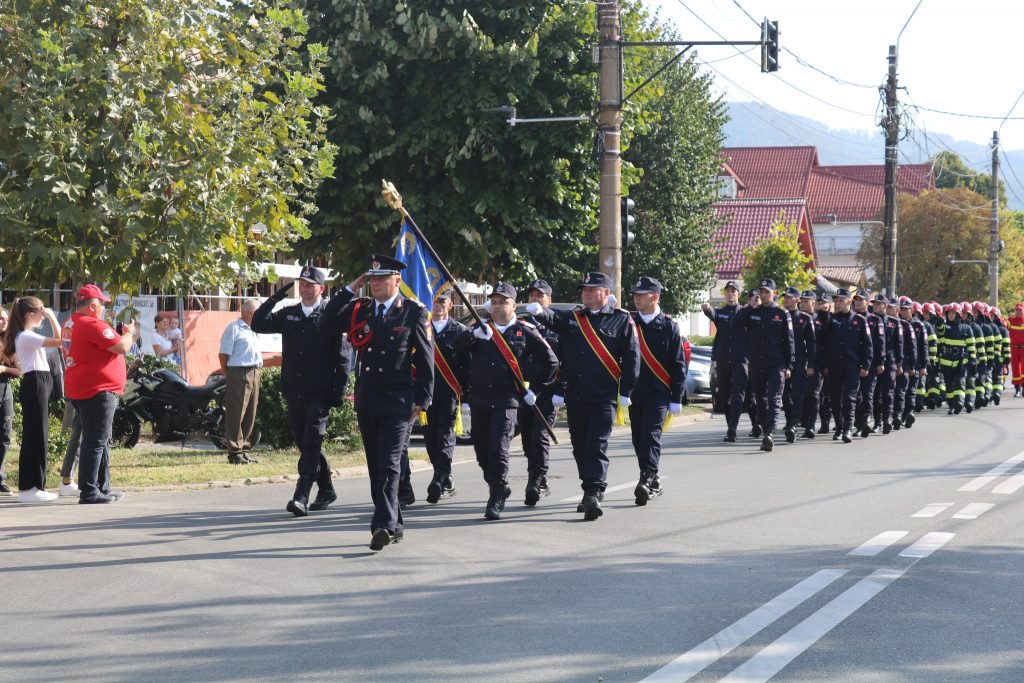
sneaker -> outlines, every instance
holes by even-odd
[[[0,483],[0,496],[9,496],[14,495],[12,491],[6,483]]]
[[[58,495],[51,492],[43,491],[35,487],[29,490],[19,492],[17,498],[17,502],[22,503],[42,503],[51,502],[57,499]]]
[[[67,484],[61,483],[58,490],[58,495],[61,497],[79,497],[80,493],[80,490],[76,483],[72,482]]]

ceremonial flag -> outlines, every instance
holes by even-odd
[[[417,299],[431,311],[436,296],[445,289],[451,287],[451,283],[444,277],[442,270],[427,250],[423,248],[407,221],[403,221],[396,250],[395,258],[406,264],[406,269],[402,274],[401,291],[404,296]]]

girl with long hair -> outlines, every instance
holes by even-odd
[[[2,356],[15,357],[22,372],[19,397],[22,409],[22,432],[20,456],[18,503],[40,503],[55,500],[58,495],[45,490],[46,466],[48,451],[48,407],[53,381],[44,349],[61,347],[61,327],[51,310],[44,307],[42,301],[35,297],[28,296],[16,299],[11,308],[9,326],[4,336]],[[45,337],[34,331],[44,320],[48,320],[53,337]]]

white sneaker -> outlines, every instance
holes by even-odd
[[[60,497],[79,497],[80,493],[80,489],[74,481],[68,484],[61,483],[59,487],[58,493]]]
[[[59,495],[46,491],[42,491],[37,488],[33,488],[27,491],[20,491],[16,500],[20,503],[42,503],[51,502],[57,499]]]

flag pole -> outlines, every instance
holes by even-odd
[[[404,207],[402,198],[393,183],[382,179],[382,196],[389,206],[400,213],[406,220],[422,245],[438,265],[443,274],[479,326],[486,327],[485,323],[465,294],[459,286],[456,280],[409,213]],[[536,404],[530,406],[540,424],[542,424],[555,445],[559,443],[558,439],[550,425]],[[524,395],[527,390],[510,367],[510,373],[517,391]]]

